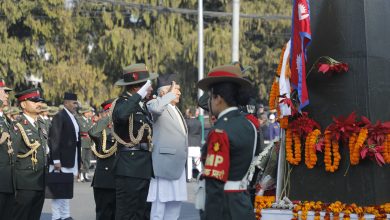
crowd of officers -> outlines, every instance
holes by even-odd
[[[153,176],[152,157],[153,146],[152,139],[153,118],[146,107],[145,102],[150,99],[153,90],[150,82],[158,76],[150,73],[144,64],[135,64],[124,68],[122,78],[116,82],[116,86],[122,86],[125,90],[118,98],[108,100],[101,104],[102,110],[92,123],[90,107],[79,109],[79,124],[84,158],[80,173],[80,179],[88,180],[88,171],[91,152],[96,156],[97,162],[92,184],[96,206],[96,219],[149,219],[150,204],[146,202],[150,180]],[[202,157],[206,172],[203,176],[206,180],[206,201],[202,219],[254,219],[252,203],[241,182],[245,179],[253,156],[260,151],[256,128],[238,109],[240,102],[236,93],[242,88],[251,86],[250,82],[242,78],[240,69],[233,65],[227,65],[212,70],[199,86],[206,92],[210,89],[208,101],[205,107],[216,117],[215,128],[211,128],[211,135],[202,150]],[[17,93],[15,97],[18,101],[20,111],[8,106],[8,94],[11,90],[1,79],[0,88],[1,109],[0,114],[0,177],[0,219],[26,219],[39,220],[45,196],[45,175],[50,148],[48,141],[50,126],[50,119],[56,111],[47,107],[39,89],[34,88]],[[213,158],[218,158],[219,162],[212,163]]]

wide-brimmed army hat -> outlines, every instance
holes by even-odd
[[[45,100],[41,97],[42,93],[40,89],[38,88],[32,88],[20,92],[16,94],[15,93],[15,98],[20,102],[25,101],[40,102],[44,102]]]
[[[122,71],[123,74],[121,79],[116,82],[115,85],[120,86],[132,85],[137,84],[151,80],[158,78],[158,74],[149,72],[145,64],[141,63],[138,64],[134,64],[129,66],[124,67]]]
[[[48,112],[50,108],[46,103],[42,103],[42,104],[40,108],[41,112]]]
[[[14,90],[6,86],[5,82],[3,78],[0,78],[0,89],[3,89],[7,92]]]
[[[229,64],[231,65],[225,65],[216,67],[211,70],[205,78],[201,79],[198,83],[198,87],[206,92],[212,84],[223,82],[230,82],[235,83],[240,86],[243,87],[247,87],[245,86],[251,87],[252,85],[250,81],[244,78],[243,79],[242,73],[239,67],[235,65]]]
[[[88,112],[92,112],[92,107],[88,105],[83,105],[78,111],[79,114],[87,113]]]
[[[50,106],[50,108],[48,112],[49,117],[50,116],[53,116],[57,114],[59,110],[59,108],[55,106]]]
[[[16,107],[11,107],[10,110],[9,114],[12,115],[17,115],[21,113],[22,111],[20,108]]]

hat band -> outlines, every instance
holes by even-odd
[[[40,94],[37,92],[31,92],[33,93],[29,93],[22,96],[18,97],[18,101],[23,101],[30,98],[36,98],[34,97],[40,98]]]
[[[108,110],[112,105],[112,103],[108,103],[110,104],[106,104],[103,108],[104,111]]]
[[[124,73],[123,76],[123,80],[126,82],[131,82],[140,80],[145,79],[149,77],[149,72],[147,71],[144,71],[140,72],[132,72]]]
[[[0,87],[5,87],[6,86],[4,82],[5,81],[0,81]]]
[[[233,77],[237,78],[240,77],[236,74],[228,72],[222,71],[215,71],[217,72],[212,72],[208,74],[208,77]]]

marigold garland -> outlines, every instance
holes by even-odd
[[[273,202],[275,202],[275,196],[256,196],[255,199],[254,209],[255,208],[256,219],[259,220],[261,219],[261,213],[262,209],[266,208],[270,208],[271,207]]]
[[[292,220],[307,219],[307,215],[308,211],[314,211],[314,220],[320,220],[320,212],[325,210],[324,220],[340,220],[340,213],[343,213],[343,220],[350,220],[350,214],[355,214],[358,216],[358,220],[364,220],[364,213],[375,215],[375,220],[383,220],[387,219],[387,214],[390,213],[390,202],[379,206],[369,206],[363,207],[359,206],[354,203],[349,205],[349,204],[342,203],[338,201],[326,205],[321,202],[305,201],[295,205],[292,211],[293,216]],[[332,213],[333,218],[330,217]]]
[[[298,134],[298,133],[292,131],[289,127],[286,131],[286,159],[290,164],[294,165],[298,165],[301,160],[301,144],[300,137]],[[293,150],[292,148],[294,142],[294,153]]]
[[[341,158],[339,151],[339,144],[337,140],[332,139],[332,135],[330,131],[326,130],[325,133],[325,140],[324,138],[325,146],[325,151],[324,158],[325,166],[325,170],[329,172],[334,172],[338,169],[340,160]],[[332,154],[333,156],[333,164],[332,161]]]
[[[352,157],[354,149],[355,143],[356,143],[357,135],[358,134],[354,133],[349,137],[348,144],[348,145],[350,153],[350,160],[351,164],[354,159]]]
[[[389,164],[390,162],[390,133],[388,134],[386,134],[385,142],[384,143],[384,147],[383,154],[385,162]]]
[[[362,148],[364,143],[367,138],[368,133],[368,129],[367,128],[364,128],[360,129],[359,135],[357,136],[357,140],[356,138],[356,135],[353,135],[349,138],[351,139],[349,144],[350,150],[350,161],[351,165],[356,165],[359,163],[360,157],[360,152]],[[352,145],[351,141],[353,142],[353,139],[355,139],[356,139],[354,144]]]
[[[281,73],[281,71],[283,64],[283,59],[286,48],[286,44],[282,49],[282,51],[279,58],[279,63],[277,69],[276,75],[280,77]]]
[[[315,130],[309,133],[306,138],[305,147],[305,163],[308,168],[311,169],[314,167],[317,161],[316,149],[315,146],[318,140],[318,136],[322,133],[321,132],[319,129],[315,129]]]
[[[279,123],[281,128],[286,129],[288,128],[288,123],[289,125],[288,121],[289,123],[288,116],[284,116],[284,117],[279,119]]]
[[[278,108],[279,100],[279,83],[277,78],[275,78],[272,85],[270,93],[269,102],[269,104],[270,110],[274,110],[274,109]]]

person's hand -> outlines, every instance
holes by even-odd
[[[151,81],[150,80],[146,80],[148,81],[136,92],[142,97],[143,100],[145,98],[148,93],[148,92],[150,89],[151,85]]]
[[[176,82],[174,80],[173,82],[172,80],[171,85],[168,91],[169,92],[173,92],[176,86]]]
[[[54,170],[56,170],[60,171],[61,169],[61,163],[55,163],[54,166]]]

